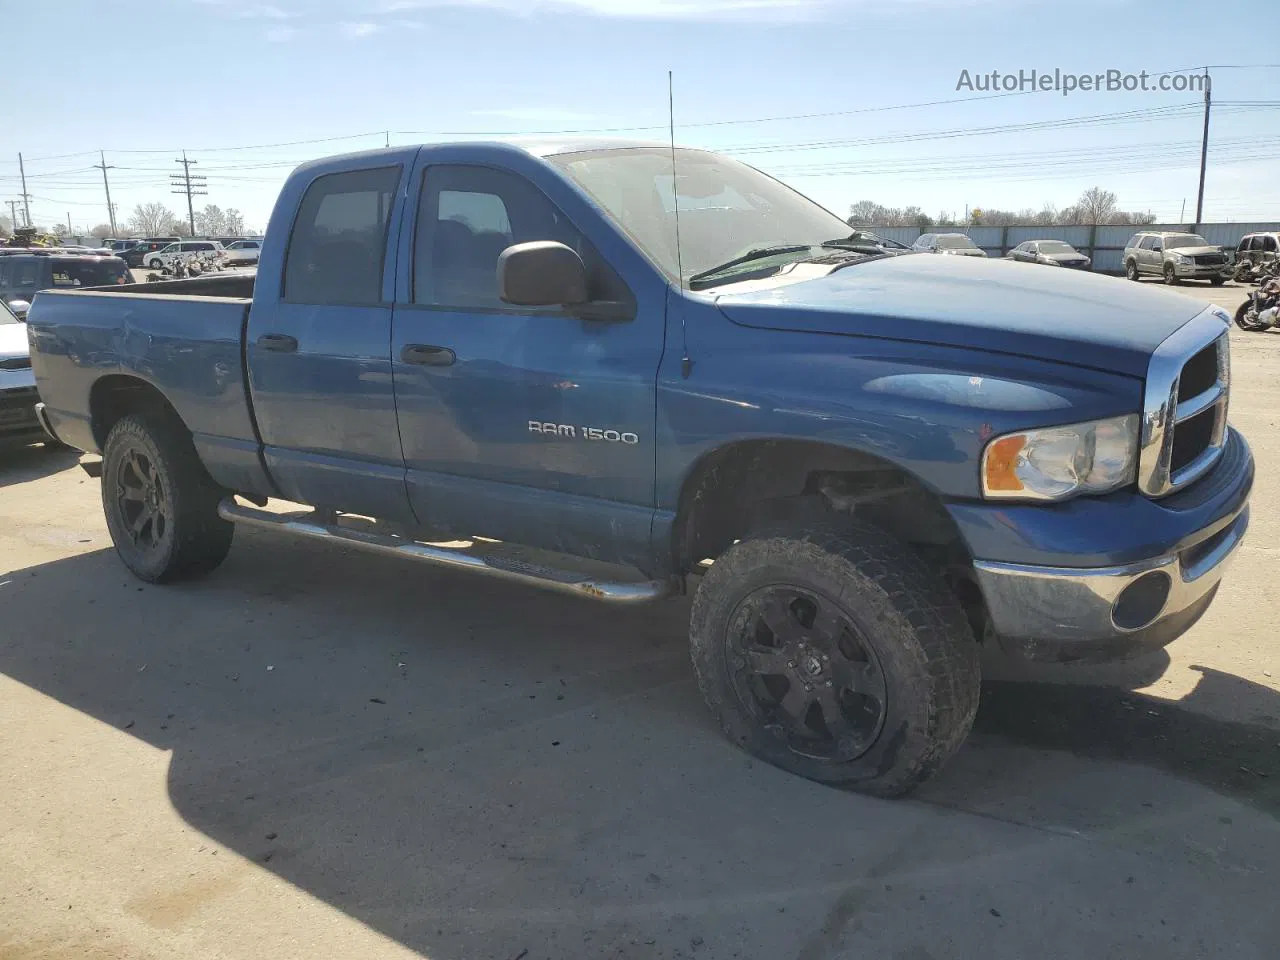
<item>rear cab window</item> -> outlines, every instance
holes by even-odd
[[[323,175],[311,183],[302,199],[290,237],[283,280],[283,300],[294,303],[372,305],[382,302],[382,281],[386,254],[388,225],[402,171],[399,165]]]
[[[54,260],[52,267],[52,285],[56,289],[121,285],[129,282],[130,278],[127,267],[123,262],[109,258],[86,259],[82,260]]]

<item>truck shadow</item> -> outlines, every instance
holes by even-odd
[[[1096,829],[1142,826],[1177,843],[1179,826],[1155,819],[1152,804],[1201,811],[1207,790],[1280,820],[1280,696],[1270,689],[1209,669],[1184,703],[1169,703],[1121,688],[1003,681],[989,686],[972,741],[941,777],[910,801],[888,805],[815,785],[752,761],[724,742],[698,699],[685,648],[686,602],[637,613],[377,558],[240,531],[230,560],[208,580],[165,588],[140,587],[108,550],[0,575],[0,673],[171,754],[167,785],[172,804],[195,829],[385,934],[431,957],[518,956],[528,926],[597,938],[548,955],[613,955],[614,943],[651,928],[653,914],[619,904],[662,903],[661,955],[690,955],[690,942],[722,943],[716,924],[742,923],[743,904],[786,905],[804,889],[824,889],[878,840],[870,832],[914,837],[956,828],[937,817],[937,806],[1035,824],[1037,807],[1080,773],[1064,756],[1115,762],[1101,789],[1073,796],[1084,807],[1069,814]],[[1257,724],[1224,723],[1195,710],[1198,699],[1220,695],[1248,703]],[[1114,802],[1119,783],[1145,798],[1130,805]],[[851,827],[835,837],[827,825],[852,812]],[[992,812],[1013,790],[1022,805]],[[815,866],[814,852],[830,853],[837,866]],[[710,891],[722,891],[735,906],[717,906]]]
[[[13,484],[32,481],[61,471],[75,464],[81,455],[81,451],[66,449],[50,449],[40,444],[26,445],[0,444],[0,488]]]

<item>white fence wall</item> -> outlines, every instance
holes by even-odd
[[[1245,234],[1257,232],[1280,232],[1280,222],[1256,222],[1252,223],[1202,223],[1198,229],[1182,224],[1156,224],[1140,227],[1130,225],[1026,226],[991,227],[983,226],[935,228],[935,232],[963,232],[992,257],[1001,257],[1011,248],[1026,240],[1056,239],[1065,241],[1093,259],[1093,268],[1096,272],[1123,273],[1122,255],[1125,244],[1137,231],[1197,232],[1211,244],[1234,248]],[[869,226],[865,228],[883,237],[910,244],[925,231],[915,227],[887,227]]]

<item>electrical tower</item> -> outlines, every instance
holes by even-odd
[[[190,169],[190,165],[194,165],[198,162],[186,159],[185,150],[182,158],[174,161],[183,165],[183,173],[171,175],[171,186],[178,188],[170,191],[175,194],[185,194],[188,200],[189,222],[192,237],[196,235],[194,216],[193,195],[207,195],[207,190],[203,188],[208,184],[204,176],[192,176]]]

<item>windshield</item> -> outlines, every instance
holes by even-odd
[[[938,237],[937,246],[944,249],[968,249],[975,248],[975,244],[966,236],[948,236],[944,235]]]
[[[1064,242],[1056,241],[1040,242],[1038,249],[1041,254],[1071,254],[1076,252],[1074,248]]]
[[[99,258],[79,260],[55,261],[52,270],[52,280],[54,288],[69,287],[86,287],[116,285],[127,283],[129,276],[127,268],[122,261]]]
[[[850,234],[847,223],[797,192],[749,166],[709,152],[689,149],[676,149],[676,198],[672,189],[672,156],[669,148],[645,147],[557,155],[547,158],[600,204],[609,216],[670,278],[678,276],[675,242],[675,198],[679,199],[680,257],[684,280],[757,249],[791,245],[818,245]]]
[[[1174,235],[1166,237],[1164,241],[1164,247],[1166,250],[1170,249],[1203,247],[1211,245],[1206,240],[1198,235],[1190,234],[1185,234],[1181,235]]]

